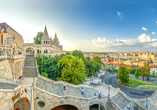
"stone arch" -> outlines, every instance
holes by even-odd
[[[50,110],[79,110],[76,106],[68,104],[64,104],[66,105],[60,105],[53,108]]]
[[[34,54],[35,50],[33,47],[30,46],[25,49],[26,54]]]
[[[30,110],[30,102],[28,98],[24,97],[20,99],[14,104],[14,110]]]
[[[93,104],[89,106],[89,110],[92,110],[99,109],[99,103],[94,103],[96,104]],[[101,102],[100,103],[100,110],[105,110],[105,108]]]

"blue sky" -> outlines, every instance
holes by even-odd
[[[23,36],[25,43],[29,42],[33,42],[33,38],[37,33],[39,31],[43,31],[46,23],[49,35],[53,37],[55,32],[57,33],[60,43],[63,47],[64,50],[71,50],[78,49],[84,51],[107,52],[146,52],[144,51],[156,52],[157,44],[157,1],[155,0],[32,0],[0,0],[1,7],[0,8],[0,22],[6,22]]]

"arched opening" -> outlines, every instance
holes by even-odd
[[[47,48],[45,51],[44,49],[44,53],[48,53],[48,52]]]
[[[39,55],[40,52],[38,48],[37,52]]]
[[[34,54],[34,49],[32,48],[27,48],[26,50],[26,54]]]
[[[78,110],[78,108],[72,105],[61,105],[59,106],[58,106],[50,110]]]
[[[93,104],[95,105],[91,105],[89,109],[90,110],[99,110],[99,104]],[[100,103],[100,110],[105,110],[105,109]]]
[[[14,105],[14,110],[30,110],[30,101],[26,98],[21,98],[21,99],[17,101]]]

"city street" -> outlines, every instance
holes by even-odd
[[[104,78],[104,83],[108,85],[111,85],[116,88],[120,88],[121,92],[122,91],[130,97],[132,98],[136,98],[140,99],[144,98],[149,97],[153,94],[155,90],[145,90],[133,88],[128,87],[124,86],[121,85],[117,83],[118,79],[116,78],[116,74],[112,74],[106,71],[104,76],[103,74],[101,77],[103,80]],[[133,77],[133,75],[130,76]]]

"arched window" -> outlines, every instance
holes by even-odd
[[[38,55],[39,54],[39,50],[37,50]]]
[[[48,50],[44,50],[44,53],[48,53]]]

